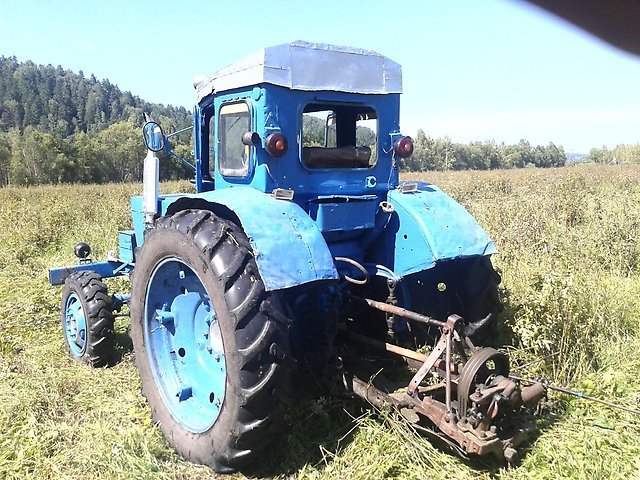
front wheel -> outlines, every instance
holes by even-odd
[[[62,290],[61,309],[61,326],[66,349],[72,359],[81,363],[94,367],[102,367],[108,365],[113,351],[110,340],[114,322],[112,300],[108,294],[106,285],[102,281],[99,275],[91,271],[73,272],[66,280]]]
[[[273,431],[281,422],[282,411],[280,399],[289,395],[290,374],[285,361],[289,354],[288,326],[278,310],[279,300],[276,294],[265,292],[248,240],[239,227],[207,211],[187,210],[158,220],[140,250],[132,280],[132,297],[130,303],[132,323],[131,333],[144,394],[151,406],[153,415],[169,444],[188,460],[210,466],[218,472],[228,472],[244,468],[256,460],[257,454],[276,440]]]

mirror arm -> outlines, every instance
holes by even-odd
[[[195,174],[196,170],[196,167],[192,163],[171,151],[169,151],[169,156],[170,156],[176,159],[191,169]]]
[[[193,126],[189,126],[189,127],[184,128],[167,135],[166,134],[166,138],[170,138],[171,137],[179,134],[186,131],[194,129],[193,128]]]

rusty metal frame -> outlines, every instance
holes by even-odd
[[[420,415],[428,420],[440,431],[435,433],[464,453],[479,455],[493,454],[499,459],[505,459],[512,463],[517,457],[517,451],[513,448],[529,438],[534,426],[520,417],[516,412],[500,421],[509,425],[509,433],[499,430],[492,424],[493,415],[478,422],[473,418],[467,419],[466,412],[454,414],[453,401],[455,391],[459,406],[458,384],[461,378],[475,375],[478,361],[471,361],[478,352],[481,360],[489,353],[475,347],[463,330],[464,321],[459,315],[450,315],[445,322],[393,305],[352,295],[352,300],[364,302],[373,309],[439,328],[441,332],[440,338],[428,356],[399,346],[373,339],[364,335],[343,330],[341,334],[344,338],[368,345],[404,358],[408,365],[417,369],[405,392],[389,394],[377,388],[373,383],[373,377],[368,383],[354,375],[348,376],[347,382],[354,394],[375,406],[391,405],[399,410],[412,423],[420,422]],[[504,390],[510,393],[520,386],[507,378],[500,377],[500,385],[487,390],[487,396]],[[435,372],[443,380],[435,385],[420,386],[430,372]],[[498,411],[492,402],[489,413]],[[454,363],[454,353],[458,356],[458,363]],[[444,395],[444,402],[438,399]],[[469,360],[468,353],[473,354]],[[467,362],[469,366],[465,373]]]

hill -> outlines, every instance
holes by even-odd
[[[144,112],[150,112],[155,120],[159,121],[168,132],[189,126],[192,122],[191,114],[183,107],[166,106],[148,102],[128,92],[124,92],[107,80],[98,80],[92,75],[87,79],[82,71],[78,73],[58,67],[38,65],[30,61],[20,62],[14,57],[0,57],[0,186],[57,183],[98,183],[128,181],[140,181],[142,174],[142,159],[145,153],[140,134]],[[191,173],[188,168],[171,160],[163,160],[160,165],[161,179],[187,178]],[[191,138],[187,133],[174,142],[175,151],[187,158],[191,149]]]
[[[78,133],[97,132],[116,122],[128,121],[142,122],[142,111],[152,112],[157,119],[161,117],[177,127],[190,124],[192,115],[183,107],[166,106],[147,102],[127,91],[123,92],[107,80],[98,80],[92,75],[86,78],[83,72],[76,73],[58,66],[46,65],[38,65],[30,61],[20,62],[14,57],[0,56],[0,131],[8,131],[14,127],[22,131],[28,127],[34,127],[41,131],[67,136]]]

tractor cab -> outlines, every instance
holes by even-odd
[[[373,51],[298,41],[287,44],[265,48],[237,63],[218,71],[208,79],[193,82],[198,96],[194,119],[197,169],[196,184],[199,192],[242,186],[247,186],[291,200],[313,215],[319,204],[331,199],[339,201],[364,201],[377,205],[399,183],[396,156],[408,156],[412,151],[411,139],[401,136],[399,129],[399,96],[402,90],[400,65]]]

